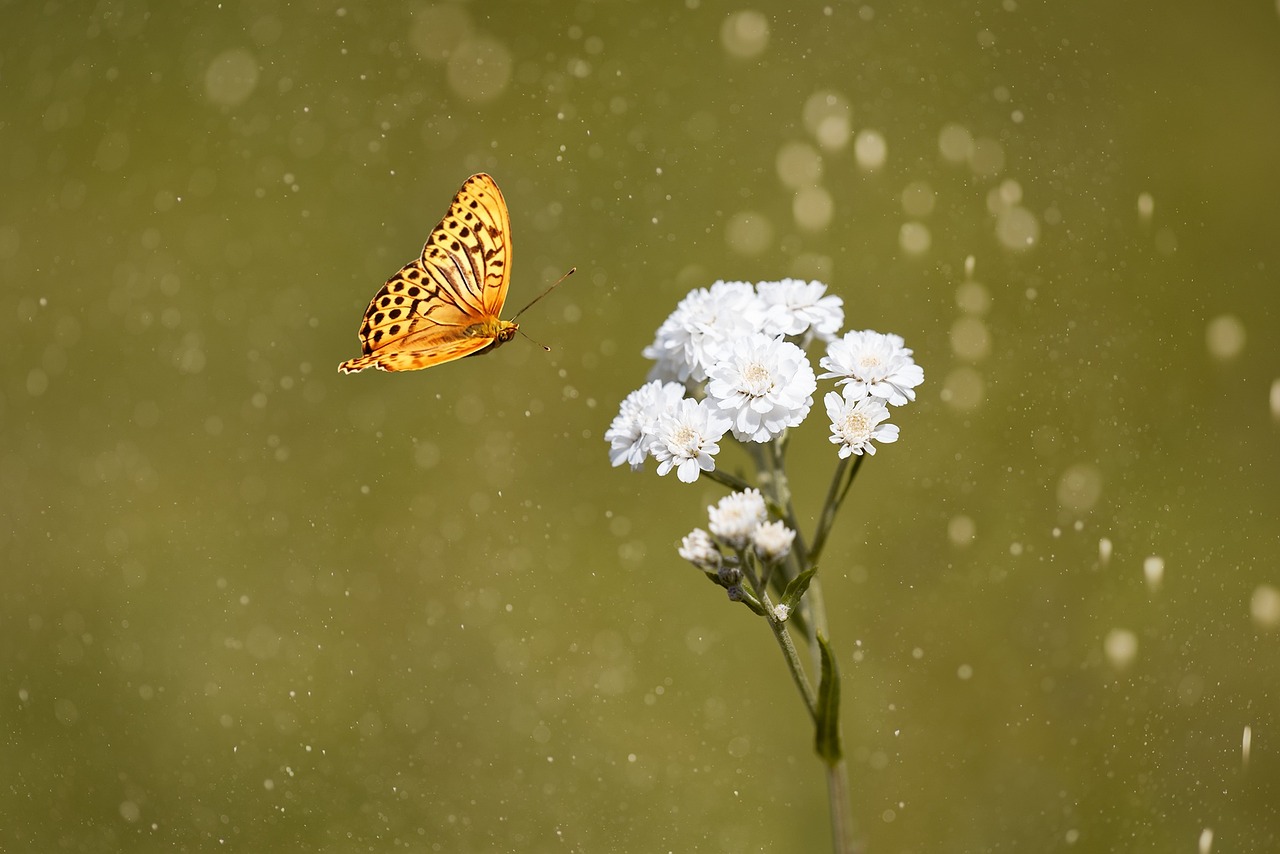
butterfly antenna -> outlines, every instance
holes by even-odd
[[[541,343],[529,336],[522,329],[518,329],[519,333],[529,340],[534,344],[540,347],[547,352],[551,352],[552,348]]]
[[[553,290],[562,282],[576,271],[576,266],[565,273],[555,282],[526,305],[515,314],[512,319],[514,321],[527,310],[547,295]],[[544,349],[551,350],[543,345],[538,346],[544,346]]]

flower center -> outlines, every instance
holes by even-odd
[[[863,369],[864,373],[869,374],[880,368],[883,363],[877,354],[869,353],[864,353],[859,359],[859,366]]]
[[[869,434],[869,423],[867,418],[863,414],[856,412],[849,412],[844,419],[842,427],[842,431],[847,438],[856,441],[863,441]]]
[[[673,432],[670,443],[682,449],[687,450],[696,449],[699,443],[699,435],[694,429],[686,425],[682,425]]]
[[[771,373],[766,367],[758,362],[753,362],[744,367],[742,374],[744,389],[748,394],[757,397],[763,396],[771,390],[773,385]]]

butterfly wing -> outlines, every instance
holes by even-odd
[[[456,269],[459,275],[448,279],[447,286],[453,290],[459,301],[478,313],[496,319],[504,306],[510,278],[511,250],[509,213],[504,199],[494,179],[486,173],[479,173],[466,180],[453,201],[446,216],[429,237],[424,246],[421,260],[428,269],[435,268],[447,273]]]
[[[375,296],[366,311],[359,334],[363,356],[341,363],[340,370],[349,374],[372,366],[389,371],[415,370],[465,357],[508,340],[514,333],[514,326],[498,319],[509,284],[510,256],[510,225],[506,205],[492,177],[482,173],[470,177],[456,195],[446,215],[429,236],[420,257],[392,276]]]
[[[493,344],[495,339],[477,338],[457,338],[449,340],[440,340],[416,349],[407,349],[402,347],[388,348],[340,363],[340,370],[345,373],[355,373],[373,366],[388,372],[418,370],[462,358],[476,353]]]
[[[439,288],[421,261],[415,260],[403,268],[384,284],[367,309],[359,334],[363,356],[342,362],[339,369],[345,373],[354,373],[369,367],[390,371],[416,370],[465,357],[491,344],[495,336],[485,333],[486,318],[473,314],[458,304],[451,290]]]

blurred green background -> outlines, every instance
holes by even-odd
[[[866,465],[822,567],[846,695],[843,720],[859,838],[868,851],[1273,851],[1280,848],[1280,448],[1279,437],[1280,15],[1274,2],[866,4],[566,3],[0,2],[0,259],[3,704],[0,713],[0,849],[7,851],[822,851],[828,847],[826,795],[804,714],[766,628],[677,558],[674,546],[723,490],[609,468],[603,434],[621,398],[645,379],[640,351],[684,292],[719,279],[820,278],[845,299],[849,326],[903,334],[927,374],[918,403],[894,413],[903,435]],[[369,298],[420,246],[465,177],[483,169],[497,177],[512,211],[517,307],[573,264],[580,272],[520,322],[551,354],[521,338],[492,354],[415,374],[339,376]],[[803,515],[815,513],[835,458],[820,404],[793,440],[792,475]]]

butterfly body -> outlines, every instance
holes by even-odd
[[[495,323],[487,322],[473,325],[465,330],[465,335],[470,338],[477,338],[489,341],[483,348],[467,355],[481,355],[495,349],[513,338],[518,330],[518,324],[511,321],[499,320]]]
[[[363,354],[338,366],[343,373],[354,373],[373,366],[386,371],[415,370],[489,351],[514,338],[519,325],[499,318],[506,296],[510,275],[511,246],[509,214],[500,190],[490,175],[479,173],[469,178],[455,196],[445,217],[430,234],[419,258],[406,265],[388,280],[368,305],[359,334]]]

